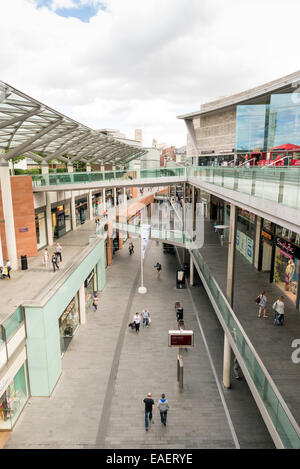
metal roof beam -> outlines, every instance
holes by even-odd
[[[36,142],[36,143],[31,145],[27,150],[28,151],[29,151],[35,148],[46,145],[51,142],[66,135],[74,132],[77,128],[78,127],[74,127],[72,128],[67,130],[56,135],[53,135],[46,139],[40,142]]]
[[[62,123],[62,118],[61,118],[57,120],[51,123],[51,124],[40,131],[35,135],[25,142],[21,144],[16,147],[9,150],[4,156],[5,160],[8,160],[15,157],[19,155],[24,151],[28,149],[32,143],[33,143],[44,135],[52,130]]]
[[[11,126],[17,122],[22,121],[24,121],[30,117],[39,114],[42,110],[41,106],[40,108],[36,108],[33,110],[22,115],[18,116],[15,117],[5,121],[0,122],[0,129]]]
[[[44,159],[47,161],[56,158],[60,157],[60,155],[65,154],[66,154],[69,149],[75,147],[80,143],[81,144],[87,140],[89,141],[91,138],[90,132],[84,137],[81,136],[77,139],[67,144],[62,144],[62,146],[52,154],[49,154],[46,150],[47,157]]]

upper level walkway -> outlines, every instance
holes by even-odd
[[[202,189],[224,200],[265,218],[300,234],[300,169],[293,167],[240,168],[220,167],[186,167],[152,169],[127,172],[123,171],[72,173],[49,174],[33,176],[33,188],[34,192],[74,190],[101,189],[116,187],[171,185],[186,182]]]

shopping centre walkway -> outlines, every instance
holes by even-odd
[[[50,259],[47,267],[44,266],[42,261],[43,257],[44,249],[41,250],[36,257],[28,258],[28,270],[11,271],[11,280],[5,279],[0,279],[0,287],[1,291],[0,300],[0,321],[3,321],[8,315],[13,313],[19,305],[34,298],[42,291],[51,284],[59,280],[60,276],[69,269],[73,262],[88,244],[90,236],[95,235],[95,221],[91,220],[86,222],[78,227],[76,231],[71,231],[58,240],[63,248],[62,256],[64,261],[59,264],[59,270],[54,273],[51,261],[51,255],[55,250],[55,244],[48,248],[50,255]],[[146,196],[156,193],[156,188],[154,190],[144,193],[144,195],[128,200],[126,204],[120,204],[117,208],[113,207],[108,210],[108,219],[113,219],[116,210],[122,211],[126,207],[138,202]],[[101,223],[106,222],[103,218]]]
[[[291,356],[294,350],[291,346],[294,339],[300,339],[300,312],[296,309],[294,304],[289,298],[285,297],[285,322],[283,327],[274,327],[273,323],[274,317],[273,304],[283,292],[275,283],[269,284],[269,274],[256,271],[240,253],[236,251],[234,298],[233,310],[261,359],[271,376],[291,411],[298,424],[300,424],[300,364],[293,363]],[[218,236],[213,229],[213,222],[206,222],[205,239],[204,247],[200,251],[211,272],[224,293],[226,292],[227,258],[227,247],[221,247]],[[265,289],[268,301],[267,306],[268,318],[257,318],[258,309],[254,299]]]
[[[210,341],[217,339],[218,343],[208,341],[214,358],[222,348],[222,332],[203,287],[194,287],[192,297],[189,289],[179,290],[175,289],[175,274],[179,264],[177,257],[163,253],[161,245],[149,240],[145,261],[145,284],[148,290],[147,295],[140,295],[137,290],[140,280],[139,240],[134,240],[135,254],[129,257],[127,245],[114,256],[113,263],[107,270],[107,283],[104,290],[100,295],[100,306],[97,312],[89,310],[86,324],[80,327],[63,358],[63,372],[51,398],[31,398],[6,445],[5,449],[26,448],[146,448],[184,449],[189,448],[234,448],[238,445],[231,419],[227,414],[221,398],[225,401],[229,400],[239,432],[238,440],[243,442],[242,447],[271,448],[273,444],[263,424],[245,381],[238,381],[231,391],[218,388],[203,339],[199,331],[199,318],[194,309],[195,305],[207,317],[206,326]],[[175,300],[183,305],[186,328],[195,330],[195,348],[184,353],[184,391],[180,392],[177,379],[176,349],[168,349],[168,330],[177,327],[174,309]],[[162,392],[167,394],[170,404],[167,428],[161,425],[158,411],[154,415],[154,423],[146,434],[144,427],[144,408],[142,400],[150,390],[156,403]],[[152,322],[149,328],[142,327],[138,335],[127,327],[136,311],[140,311],[147,306],[151,312]],[[161,278],[157,279],[154,267],[155,261],[160,261],[163,267]],[[216,373],[220,380],[219,364]]]

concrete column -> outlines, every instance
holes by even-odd
[[[230,379],[231,359],[231,349],[230,344],[225,333],[224,334],[224,347],[223,368],[223,383],[224,387],[229,389],[231,386]]]
[[[91,166],[88,162],[86,165],[86,172],[91,172]]]
[[[80,318],[80,322],[81,324],[85,324],[86,322],[86,313],[85,294],[85,289],[84,284],[82,284],[79,290],[79,302]]]
[[[123,203],[126,204],[127,202],[127,196],[126,187],[124,187],[123,190]]]
[[[44,174],[48,174],[49,172],[49,168],[48,163],[44,164],[46,163],[42,163],[41,166],[41,173]]]
[[[71,214],[72,226],[72,230],[76,230],[77,229],[76,220],[76,216],[75,199],[75,195],[73,190],[71,193]]]
[[[227,278],[226,295],[227,299],[231,306],[233,306],[234,281],[234,269],[236,245],[236,229],[237,211],[237,207],[231,203],[230,208],[230,217],[229,240],[228,251],[227,274]]]
[[[73,190],[71,193],[71,214],[72,230],[76,230],[77,228],[76,223],[76,219],[75,200],[75,196]],[[68,173],[73,173],[74,171],[73,165],[68,163],[67,168]]]
[[[4,161],[2,163],[0,157],[0,178],[2,198],[3,213],[5,225],[5,232],[6,238],[7,252],[8,258],[11,263],[12,269],[17,270],[18,268],[18,263],[15,230],[12,197],[10,180],[9,167],[8,162]]]
[[[194,284],[194,264],[191,254],[190,256],[190,286],[193,286]]]
[[[227,274],[227,278],[226,293],[227,299],[230,305],[233,306],[234,282],[234,272],[235,256],[236,234],[237,207],[231,203],[230,210],[230,219],[229,240],[228,253]],[[225,333],[224,334],[224,347],[223,370],[223,383],[226,388],[230,388],[230,380],[231,358],[231,349],[229,341]]]
[[[113,189],[114,207],[118,206],[117,205],[117,192],[116,188]]]
[[[257,216],[256,217],[256,228],[255,239],[254,258],[254,266],[257,270],[258,268],[259,259],[260,245],[260,240],[262,225],[262,221],[261,217]]]
[[[105,171],[105,166],[103,165],[101,165],[100,168],[101,171]]]
[[[90,190],[88,194],[88,198],[89,212],[89,219],[92,220],[94,218],[93,211],[92,194],[92,191]]]
[[[185,218],[185,208],[186,190],[186,183],[184,183],[183,199],[182,216],[182,220],[183,232],[185,232],[185,225],[186,227]],[[184,246],[183,251],[182,263],[185,264],[186,260],[186,250]]]
[[[105,189],[103,189],[102,191],[103,207],[104,212],[106,209],[106,196]]]
[[[74,171],[73,165],[72,164],[68,164],[67,167],[67,172],[69,173],[73,173]]]
[[[53,244],[53,231],[52,222],[51,203],[51,194],[50,192],[46,192],[46,210],[47,228],[48,246],[52,246]]]

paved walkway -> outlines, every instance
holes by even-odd
[[[126,248],[116,253],[112,264],[107,270],[107,284],[100,296],[100,307],[98,312],[88,311],[87,324],[80,326],[63,359],[63,372],[51,398],[31,398],[4,448],[162,448],[170,449],[191,448],[235,448],[234,440],[198,325],[197,318],[193,311],[193,303],[188,290],[175,290],[175,271],[178,265],[176,256],[163,254],[161,246],[149,240],[145,262],[145,284],[148,289],[146,296],[137,293],[140,277],[138,248],[131,258]],[[195,348],[184,353],[184,391],[180,392],[177,381],[176,355],[178,350],[168,348],[168,330],[176,327],[174,301],[180,301],[184,306],[186,327],[195,330]],[[170,403],[167,427],[162,427],[157,410],[154,416],[154,424],[146,434],[144,427],[144,409],[142,400],[150,390],[156,403],[162,392],[167,393]],[[127,327],[134,313],[147,306],[152,314],[152,325],[148,328],[142,328],[138,335]],[[163,267],[161,279],[157,279],[153,265],[160,260]],[[211,309],[203,293],[203,306]]]
[[[280,294],[284,294],[275,283],[269,284],[269,274],[256,271],[241,254],[236,251],[235,272],[234,303],[233,308],[254,347],[259,355],[295,418],[300,426],[300,365],[292,362],[291,355],[294,350],[291,346],[293,339],[300,339],[300,313],[290,299],[285,299],[285,323],[283,327],[273,327],[274,312],[271,307]],[[224,293],[226,289],[227,247],[221,247],[219,240],[212,227],[212,222],[206,222],[205,245],[200,251]],[[267,308],[268,318],[257,318],[258,309],[255,303],[255,299],[262,290],[265,290],[268,301]]]

